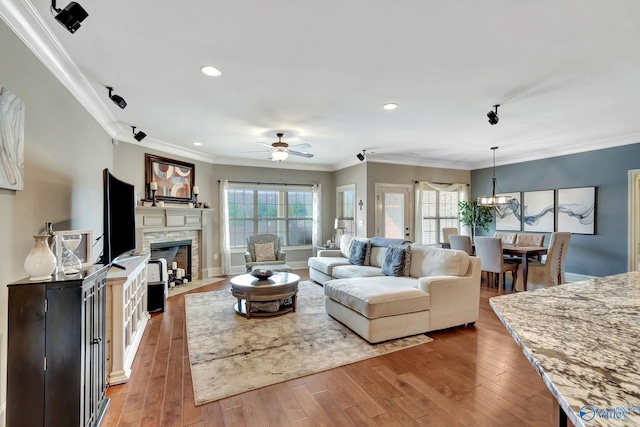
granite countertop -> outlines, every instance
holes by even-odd
[[[630,426],[640,426],[640,272],[625,273],[526,292],[494,297],[490,299],[489,303],[541,377],[571,421],[577,426],[621,425]]]

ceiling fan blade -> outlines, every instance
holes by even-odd
[[[298,149],[311,148],[311,145],[308,143],[302,143],[300,144],[289,146],[290,149]]]
[[[289,154],[299,156],[308,158],[312,158],[314,155],[310,153],[302,152],[295,151],[289,150]]]
[[[272,151],[270,150],[257,150],[253,151],[245,151],[241,152],[242,154],[251,153],[269,153]]]
[[[270,144],[269,144],[262,142],[256,142],[259,144],[269,148],[273,148],[274,147]]]

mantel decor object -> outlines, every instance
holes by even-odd
[[[49,246],[49,235],[35,235],[33,237],[35,241],[33,247],[26,258],[24,264],[24,268],[32,281],[41,280],[39,281],[51,279],[51,275],[56,268],[56,258]]]
[[[191,163],[175,160],[146,153],[145,158],[146,187],[149,191],[148,198],[153,198],[159,201],[188,204],[189,202],[193,202],[193,192],[195,180],[195,165]],[[157,191],[153,191],[151,184],[153,184]]]

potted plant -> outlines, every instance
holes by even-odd
[[[474,240],[475,236],[476,228],[481,227],[488,232],[489,230],[488,226],[493,220],[492,207],[479,205],[475,200],[471,202],[462,201],[458,203],[460,215],[460,220],[462,224],[471,228],[471,239]]]

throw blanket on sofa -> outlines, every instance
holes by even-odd
[[[370,237],[370,243],[372,247],[387,247],[393,245],[397,245],[408,244],[412,242],[404,239],[397,239],[378,237]]]

